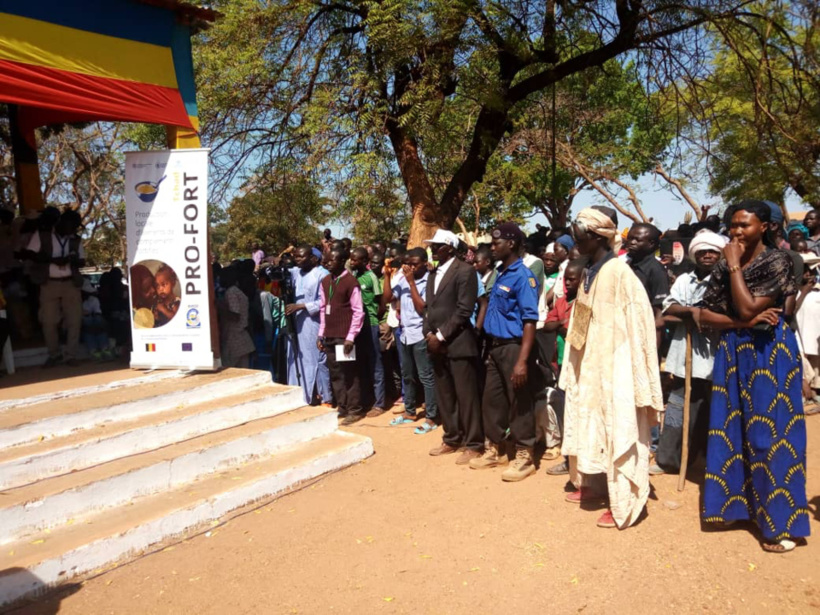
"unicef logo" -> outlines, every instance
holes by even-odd
[[[198,328],[201,326],[199,312],[197,308],[191,308],[187,311],[186,318],[186,328]]]

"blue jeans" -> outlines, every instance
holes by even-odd
[[[82,316],[82,334],[83,342],[91,353],[107,349],[109,345],[108,338],[106,331],[106,324],[101,315]]]
[[[415,372],[418,372],[419,379],[424,389],[426,407],[425,414],[426,418],[437,422],[438,416],[434,384],[434,374],[431,360],[428,355],[426,341],[422,340],[414,344],[399,343],[404,394],[405,411],[411,415],[415,415],[417,403],[416,395]]]

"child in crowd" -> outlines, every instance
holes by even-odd
[[[83,341],[92,357],[98,361],[112,359],[113,355],[110,349],[105,320],[103,319],[101,306],[96,291],[89,280],[85,280],[81,290],[83,299],[82,308],[82,333]]]
[[[157,271],[155,275],[155,281],[157,301],[154,308],[155,326],[158,327],[167,324],[176,314],[180,306],[180,299],[176,293],[177,277],[173,269],[166,265],[162,265]]]
[[[583,276],[585,261],[579,259],[569,263],[564,272],[564,292],[563,296],[556,298],[554,305],[547,315],[544,330],[557,332],[557,364],[560,371],[563,361],[565,339],[574,301],[576,297],[578,288]]]
[[[486,247],[479,247],[475,255],[475,259],[473,264],[485,289],[486,293],[490,292],[497,276],[497,272],[494,266],[494,263],[490,249]]]
[[[799,237],[790,242],[790,249],[800,254],[812,254],[808,247],[808,244],[805,238]]]

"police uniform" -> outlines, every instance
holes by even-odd
[[[499,272],[491,291],[483,328],[489,338],[489,351],[485,387],[482,406],[485,435],[493,444],[499,444],[505,439],[508,428],[510,432],[509,439],[519,447],[533,448],[536,441],[534,402],[541,375],[536,363],[537,351],[532,352],[528,360],[527,384],[519,389],[514,389],[511,377],[520,352],[524,326],[526,322],[536,323],[539,318],[537,280],[520,258],[507,268]]]

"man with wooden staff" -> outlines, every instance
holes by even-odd
[[[709,422],[708,417],[711,394],[711,383],[717,336],[706,332],[700,332],[692,321],[692,309],[700,302],[707,288],[712,270],[721,258],[727,238],[710,231],[701,231],[692,239],[689,249],[689,257],[695,262],[695,270],[678,277],[663,304],[664,322],[675,327],[664,370],[673,376],[674,380],[666,408],[664,423],[656,456],[656,461],[650,468],[650,474],[677,473],[681,468],[685,397],[686,359],[687,354],[686,341],[688,326],[691,338],[691,379],[688,430],[688,459],[690,466],[700,452],[705,453]]]

